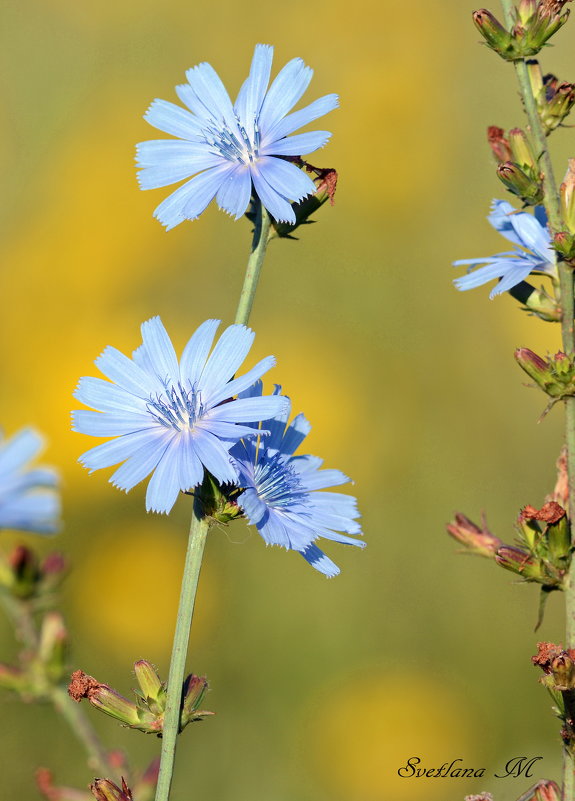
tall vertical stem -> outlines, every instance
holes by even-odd
[[[521,95],[543,175],[544,199],[551,235],[560,232],[563,228],[559,198],[550,155],[545,134],[537,108],[525,60],[519,60],[514,62]],[[575,308],[573,268],[567,263],[561,260],[558,265],[560,288],[562,343],[563,351],[571,356],[575,356],[575,341],[574,324]],[[575,545],[575,397],[566,397],[565,402],[565,438],[566,442],[569,495],[569,515],[571,523],[571,542]],[[565,590],[566,614],[566,648],[575,648],[575,558],[572,560]],[[564,801],[573,801],[575,794],[574,766],[572,757],[564,750],[564,774],[563,795]],[[514,24],[512,0],[501,0],[508,29]]]
[[[161,760],[155,801],[168,801],[169,797],[175,758],[177,737],[179,732],[183,685],[186,659],[195,600],[205,543],[209,525],[208,518],[202,517],[196,501],[190,528],[178,611],[167,688],[167,696],[162,737]]]
[[[235,318],[235,323],[246,325],[249,319],[262,267],[271,233],[271,218],[259,199],[256,199],[256,218],[251,251],[248,262]]]

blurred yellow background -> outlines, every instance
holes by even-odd
[[[158,136],[141,118],[153,97],[172,100],[187,67],[210,61],[234,96],[245,76],[257,41],[276,45],[274,72],[298,55],[316,70],[305,102],[335,90],[342,107],[325,120],[334,140],[311,161],[340,171],[336,206],[322,209],[319,223],[301,231],[300,241],[271,244],[251,323],[257,333],[251,363],[272,352],[279,360],[268,381],[279,382],[314,424],[309,449],[354,478],[368,547],[364,552],[326,544],[342,575],[325,581],[295,554],[269,548],[240,522],[210,534],[190,655],[192,669],[209,677],[213,688],[205,705],[218,715],[184,733],[180,747],[174,799],[297,801],[462,801],[465,794],[489,789],[499,801],[514,801],[530,780],[490,778],[512,756],[543,756],[535,777],[560,777],[559,731],[530,660],[537,639],[562,640],[561,598],[551,597],[543,630],[533,634],[538,594],[482,560],[458,556],[443,527],[457,509],[476,519],[484,508],[494,533],[511,542],[515,515],[526,502],[538,506],[554,483],[554,463],[561,444],[561,410],[537,425],[544,398],[526,387],[511,354],[517,345],[544,352],[559,348],[558,328],[527,317],[508,296],[489,301],[487,288],[459,295],[453,287],[451,261],[507,249],[484,219],[492,196],[504,197],[485,140],[486,125],[523,125],[511,69],[478,44],[469,2],[318,1],[248,7],[226,0],[208,7],[178,0],[163,5],[147,0],[86,4],[65,0],[26,0],[4,7],[0,54],[2,185],[0,296],[0,421],[7,433],[32,422],[50,439],[44,460],[62,471],[65,530],[43,546],[63,549],[74,562],[63,600],[74,643],[69,667],[79,667],[129,694],[133,661],[146,657],[166,675],[190,506],[182,497],[169,519],[145,514],[143,486],[126,496],[107,483],[104,472],[89,476],[75,460],[93,441],[68,430],[73,388],[81,376],[98,374],[92,360],[110,343],[129,354],[139,343],[139,323],[159,313],[179,350],[206,317],[233,318],[250,241],[250,226],[210,208],[199,220],[166,233],[151,213],[170,190],[139,192],[133,163],[135,142]],[[35,800],[34,769],[47,765],[62,784],[85,787],[92,778],[79,746],[51,709],[25,706],[2,694],[0,799]],[[461,757],[470,768],[486,767],[485,779],[401,779],[396,771],[415,755],[429,768]],[[124,749],[140,767],[159,750],[158,742],[91,715],[109,746]],[[543,55],[543,69],[574,80],[570,25]],[[563,128],[552,137],[559,175],[575,150],[573,131]],[[11,633],[0,621],[1,660],[13,656]]]

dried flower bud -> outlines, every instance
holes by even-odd
[[[566,447],[563,447],[556,463],[557,473],[556,483],[553,492],[546,498],[546,502],[555,501],[561,506],[566,509],[569,504],[569,492],[567,466],[567,454]]]
[[[122,696],[106,684],[102,684],[92,677],[77,669],[72,675],[68,691],[69,695],[78,702],[86,698],[92,706],[122,722],[126,725],[135,728],[141,728],[143,724],[145,729],[154,731],[158,728],[149,728],[155,723],[155,717],[149,712],[146,719],[142,719],[143,715],[136,705]]]
[[[498,164],[512,160],[512,155],[508,140],[505,138],[505,134],[503,129],[496,126],[489,126],[487,130],[487,135],[488,143]]]
[[[495,556],[497,549],[503,545],[502,541],[488,530],[485,518],[482,519],[482,529],[470,520],[464,514],[457,513],[453,522],[447,525],[447,532],[459,542],[471,553],[491,558]]]
[[[493,797],[490,793],[484,792],[478,795],[469,795],[465,797],[465,801],[493,801]]]
[[[561,792],[559,786],[554,781],[542,780],[533,788],[534,790],[533,801],[561,801]]]
[[[94,797],[99,801],[133,801],[132,794],[122,776],[122,788],[118,787],[115,783],[108,779],[95,779],[94,783],[90,785],[90,789]]]

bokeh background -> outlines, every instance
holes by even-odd
[[[62,600],[73,640],[70,663],[129,694],[132,662],[145,656],[166,673],[191,504],[182,497],[170,518],[146,515],[142,486],[125,496],[109,485],[103,472],[89,476],[75,460],[92,442],[68,430],[73,391],[79,376],[98,374],[92,360],[110,343],[129,353],[139,344],[139,323],[159,313],[180,350],[200,321],[212,316],[232,320],[250,240],[248,221],[233,222],[215,208],[166,234],[151,213],[168,191],[139,192],[133,164],[134,143],[157,136],[141,117],[154,96],[172,100],[186,69],[204,59],[216,68],[233,95],[246,75],[255,42],[276,44],[275,70],[298,54],[316,70],[304,102],[337,90],[342,106],[326,123],[334,139],[313,161],[340,170],[337,203],[295,241],[272,243],[251,322],[257,333],[252,362],[271,352],[279,359],[273,375],[314,424],[309,449],[354,477],[368,549],[326,548],[343,569],[337,580],[324,581],[295,554],[265,547],[257,533],[238,523],[209,535],[189,664],[212,681],[207,705],[217,716],[184,732],[173,797],[249,801],[460,801],[466,793],[491,790],[498,801],[514,801],[530,780],[491,778],[513,756],[541,756],[535,776],[560,778],[558,727],[530,660],[537,639],[562,640],[561,598],[551,597],[544,628],[534,635],[538,592],[483,560],[458,555],[443,526],[457,509],[476,519],[485,508],[493,532],[510,542],[517,512],[526,502],[539,506],[554,483],[554,463],[561,445],[561,410],[537,425],[544,397],[525,386],[511,354],[518,344],[543,352],[559,347],[559,328],[527,317],[508,296],[489,301],[486,288],[458,295],[451,261],[506,249],[484,219],[491,197],[503,196],[485,140],[485,127],[523,124],[511,69],[479,44],[467,0],[397,3],[390,0],[328,0],[248,7],[226,0],[214,4],[125,0],[90,4],[67,0],[25,0],[4,6],[0,50],[2,190],[0,293],[0,421],[8,434],[30,422],[47,434],[46,460],[62,472],[65,530],[43,547],[63,549],[74,564]],[[84,788],[92,778],[79,745],[51,709],[25,705],[1,695],[0,799],[38,799],[32,774],[39,764],[52,768],[59,782]],[[123,749],[141,767],[158,752],[159,742],[93,714],[93,721],[108,745]],[[429,768],[461,757],[467,767],[487,769],[485,779],[400,779],[396,771],[415,755]],[[567,26],[544,54],[544,69],[573,80],[573,28]],[[568,127],[552,136],[559,175],[575,149],[574,134]],[[14,657],[12,634],[1,620],[1,659]],[[7,533],[0,544],[5,550],[21,538]]]

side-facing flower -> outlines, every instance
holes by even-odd
[[[30,467],[29,462],[36,457],[43,448],[43,439],[36,431],[26,427],[9,439],[4,439],[0,433],[0,529],[14,529],[45,534],[54,533],[58,528],[58,520],[60,512],[60,499],[56,491],[59,483],[57,474],[53,469],[44,467]]]
[[[501,279],[490,293],[490,298],[509,290],[527,278],[530,273],[538,273],[556,277],[556,262],[555,253],[551,246],[551,241],[544,207],[536,206],[533,215],[527,212],[518,212],[507,201],[493,200],[491,213],[487,218],[491,225],[507,239],[517,246],[513,251],[499,253],[491,257],[486,257],[454,261],[454,266],[468,265],[468,274],[453,280],[459,290],[473,289],[496,278]],[[484,265],[471,273],[471,268]]]
[[[325,130],[289,135],[337,107],[338,99],[335,94],[325,95],[299,111],[289,113],[302,96],[310,83],[313,72],[299,57],[291,60],[279,73],[268,90],[274,48],[260,43],[255,49],[250,72],[233,105],[220,77],[208,63],[202,63],[186,72],[188,83],[176,87],[177,95],[186,108],[158,99],[154,100],[144,117],[154,128],[179,138],[147,141],[137,145],[137,162],[141,169],[138,178],[142,189],[160,188],[186,179],[184,184],[169,196],[156,208],[154,215],[169,230],[186,219],[195,220],[215,197],[220,208],[237,219],[244,215],[254,190],[264,206],[278,222],[296,223],[290,201],[299,201],[316,191],[313,181],[300,169],[282,157],[308,154],[324,146],[331,134]]]
[[[143,344],[129,358],[113,347],[106,348],[95,363],[109,381],[91,377],[82,377],[75,392],[75,398],[98,411],[81,410],[73,412],[73,429],[84,434],[116,438],[90,449],[80,457],[81,463],[91,471],[123,463],[110,478],[111,483],[127,492],[153,472],[147,488],[146,510],[169,513],[180,491],[189,491],[202,482],[205,468],[221,483],[237,481],[237,470],[229,455],[230,448],[242,437],[255,436],[257,432],[245,423],[257,421],[282,412],[288,403],[287,399],[275,396],[236,399],[238,395],[274,365],[276,359],[268,356],[241,377],[233,378],[250,350],[255,334],[243,325],[232,325],[225,330],[210,354],[219,320],[208,320],[199,327],[188,342],[179,361],[169,337],[159,317],[155,317],[141,325]]]
[[[315,491],[343,484],[351,480],[338,470],[320,470],[322,460],[314,456],[293,454],[312,428],[306,418],[300,413],[287,426],[290,410],[289,405],[283,412],[261,423],[262,428],[270,432],[269,437],[243,439],[230,452],[238,466],[239,486],[244,488],[236,500],[251,524],[255,525],[266,543],[298,551],[314,568],[330,577],[337,575],[340,569],[314,544],[319,537],[364,548],[365,543],[344,534],[361,534],[361,528],[355,518],[359,517],[355,498],[341,493]],[[247,399],[261,397],[262,383],[258,382],[243,394]],[[276,393],[281,392],[281,387],[276,387]]]

